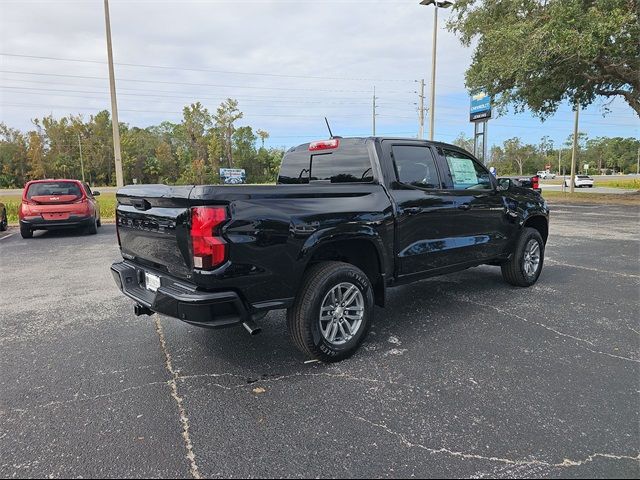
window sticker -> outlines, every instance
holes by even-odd
[[[452,157],[448,158],[454,183],[459,184],[477,184],[477,177],[473,162],[469,159],[465,159]]]

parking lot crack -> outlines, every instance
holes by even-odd
[[[372,421],[348,411],[345,411],[354,419],[381,430],[399,439],[403,445],[409,448],[417,448],[428,452],[432,454],[443,454],[464,459],[475,460],[480,460],[499,463],[516,466],[540,466],[556,468],[564,468],[577,467],[594,461],[599,458],[617,460],[632,461],[640,463],[640,453],[636,456],[617,455],[598,453],[592,454],[582,460],[577,460],[565,459],[560,463],[553,463],[535,459],[529,460],[517,460],[493,456],[488,456],[457,451],[442,447],[440,448],[433,448],[409,440],[406,435],[395,431],[383,424]]]
[[[560,266],[591,271],[612,275],[636,279],[640,279],[640,275],[631,274],[627,273],[620,272],[616,272],[578,265],[565,263],[550,259],[546,257],[545,262],[548,264],[556,266]]]
[[[132,386],[127,388],[89,397],[81,397],[77,392],[71,399],[65,400],[52,401],[45,404],[40,404],[28,408],[33,409],[41,409],[76,403],[89,402],[122,394],[156,385],[162,385],[167,382],[152,382],[141,385]],[[12,409],[19,413],[25,413],[29,410],[21,409]]]
[[[228,373],[215,373],[201,374],[182,376],[177,376],[176,380],[184,381],[193,379],[206,378],[219,378],[230,377],[242,379],[242,382],[235,385],[223,385],[219,383],[213,383],[209,385],[226,390],[236,389],[260,383],[278,382],[294,378],[305,377],[320,377],[365,383],[390,385],[403,387],[415,390],[420,390],[420,387],[391,380],[378,379],[365,377],[360,377],[345,373],[315,372],[297,372],[289,375],[277,375],[261,378],[248,383],[245,377],[239,375]]]
[[[543,323],[528,319],[510,311],[502,309],[493,305],[488,304],[472,300],[468,298],[457,296],[456,298],[464,302],[492,309],[498,313],[516,318],[526,323],[537,325],[557,335],[571,339],[579,343],[581,347],[593,353],[602,355],[622,360],[636,363],[640,363],[640,360],[613,354],[597,350],[598,347],[592,342],[555,329]]]
[[[154,321],[156,331],[159,337],[160,345],[165,357],[165,365],[166,369],[170,375],[170,379],[167,383],[171,391],[171,396],[175,401],[178,407],[180,423],[182,427],[182,435],[184,442],[185,448],[187,452],[186,457],[188,459],[190,467],[190,473],[193,478],[198,479],[202,478],[200,474],[193,448],[193,444],[190,437],[190,424],[184,404],[183,399],[179,394],[177,384],[179,377],[172,364],[172,358],[167,346],[166,340],[162,326],[157,315]]]

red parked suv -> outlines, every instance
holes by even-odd
[[[47,230],[59,228],[85,228],[89,234],[96,234],[101,224],[99,206],[95,198],[100,192],[92,192],[88,185],[76,180],[62,180],[39,180],[28,182],[24,188],[22,202],[19,211],[20,231],[23,238],[32,238],[34,230]]]

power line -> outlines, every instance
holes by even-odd
[[[189,71],[211,73],[256,76],[283,78],[294,78],[324,80],[354,81],[371,82],[414,82],[414,80],[402,79],[383,79],[361,78],[338,77],[303,75],[281,74],[269,73],[249,72],[216,70],[210,69],[179,66],[158,65],[116,62],[114,64],[120,66],[174,70]],[[83,63],[98,64],[107,64],[103,61],[55,57],[7,53],[0,53],[1,56],[59,61]]]
[[[79,95],[75,93],[81,93],[108,96],[108,92],[59,89],[36,88],[26,87],[6,86],[0,85],[0,89],[21,90],[26,90],[26,92],[15,92],[30,95],[47,95],[52,96],[48,93],[40,93],[43,92],[58,92],[63,95],[54,94],[53,96],[59,96],[103,100],[95,96]],[[276,104],[268,101],[264,104],[270,108],[293,107],[303,105],[319,105],[330,108],[336,108],[346,106],[363,106],[368,104],[365,102],[339,102],[309,101],[299,102],[291,101],[292,105],[280,104]],[[196,94],[192,95],[166,95],[131,93],[118,93],[122,96],[159,98],[171,98],[182,99],[185,101],[191,101],[205,99],[223,102],[225,98],[218,96],[214,97]],[[245,102],[251,102],[256,100],[242,100]],[[257,100],[258,101],[266,101],[264,100]],[[275,99],[278,97],[271,97]]]
[[[256,95],[246,96],[243,94],[238,95],[234,94],[233,97],[240,100],[249,99],[269,99],[273,100],[292,99],[306,99],[323,98],[321,97],[315,97],[307,95],[301,96],[284,96],[284,94],[278,94],[277,96],[269,95]],[[33,84],[46,85],[66,86],[73,87],[86,86],[82,84],[63,82],[31,80],[20,78],[5,78],[6,80],[16,82]],[[173,93],[184,94],[186,93],[181,90],[160,90],[145,88],[120,87],[118,91],[141,92]],[[346,96],[337,96],[331,95],[329,98],[333,100],[368,100],[364,97]],[[85,85],[90,88],[100,88],[99,86],[93,85]],[[326,100],[318,100],[322,102]]]
[[[66,109],[89,110],[101,110],[96,107],[86,107],[63,105],[46,105],[34,104],[12,103],[0,103],[1,106],[16,107],[34,107],[42,109],[54,108],[55,109]],[[248,117],[260,117],[301,118],[320,118],[320,115],[296,114],[271,114],[253,113],[243,112]],[[150,110],[126,109],[118,109],[121,111],[141,113],[155,113],[178,114],[182,114],[182,111]],[[363,117],[367,114],[343,114],[337,115],[333,118],[344,118]]]
[[[110,95],[105,91],[70,90],[66,89],[48,88],[23,87],[11,85],[0,85],[0,89],[17,90],[27,90],[24,92],[15,92],[30,95],[49,95],[47,94],[38,92],[58,92],[62,95],[53,94],[56,96],[84,98],[98,98],[82,95],[74,95],[77,93],[82,93],[100,95]],[[242,102],[265,102],[268,106],[277,106],[273,103],[282,101],[293,104],[292,106],[307,105],[338,106],[352,105],[368,105],[366,101],[356,102],[323,101],[319,100],[313,101],[297,101],[294,99],[290,100],[282,97],[259,97],[255,100],[251,99],[242,100]],[[119,93],[119,95],[134,97],[169,98],[183,99],[184,101],[205,100],[212,100],[221,102],[226,99],[221,96],[215,96],[197,94],[169,95],[163,95],[144,93]],[[387,107],[392,109],[395,107]]]
[[[265,87],[241,85],[225,85],[169,81],[119,78],[118,81],[158,84],[193,86],[203,86],[217,88],[240,88],[264,90],[291,91],[314,91],[344,93],[368,93],[368,90],[350,90],[303,88],[275,87]],[[97,80],[109,80],[105,77],[87,76],[82,75],[62,74],[35,72],[30,72],[6,70],[0,70],[0,73],[5,73],[25,75],[48,76],[70,78],[92,79]],[[406,93],[399,91],[395,91],[395,93]]]

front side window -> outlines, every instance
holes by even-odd
[[[491,174],[479,164],[469,157],[456,151],[445,150],[444,152],[451,175],[454,190],[492,190],[493,186],[491,180]]]
[[[421,188],[432,189],[440,188],[440,183],[434,159],[429,148],[425,146],[413,145],[393,145],[392,150],[397,179],[400,183]]]

